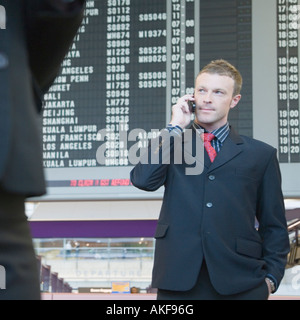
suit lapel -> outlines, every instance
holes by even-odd
[[[210,172],[222,166],[226,163],[230,161],[243,151],[242,144],[243,146],[243,141],[239,135],[231,128],[230,133],[228,137],[225,141],[224,144],[221,149],[214,161],[210,166],[208,170],[208,172]]]
[[[204,161],[204,167],[205,171],[210,172],[220,167],[234,158],[243,151],[242,144],[243,146],[243,141],[239,135],[235,131],[231,126],[229,135],[213,163],[211,163],[207,153],[203,145],[204,160],[202,156],[201,159],[197,159],[203,166]],[[182,148],[186,151],[184,152],[191,153],[187,151],[189,151],[192,147],[188,147],[192,142],[190,138],[184,135],[184,142],[185,148]],[[194,127],[190,127],[194,133],[194,140],[197,134]],[[192,154],[191,157],[195,157]],[[191,158],[194,159],[196,158]]]

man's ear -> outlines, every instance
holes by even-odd
[[[4,6],[0,5],[0,29],[6,29],[6,11]]]
[[[232,100],[230,108],[232,109],[238,104],[242,97],[241,94],[237,94],[239,95],[234,96]]]

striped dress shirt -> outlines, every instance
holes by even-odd
[[[225,140],[228,136],[230,131],[230,127],[228,121],[225,125],[209,133],[212,133],[215,137],[211,142],[211,143],[213,147],[216,151],[218,153],[221,149]],[[197,131],[201,130],[201,132],[207,133],[209,132],[195,122],[193,124],[194,129],[198,130]]]
[[[230,127],[228,121],[225,125],[211,132],[215,137],[212,141],[211,143],[213,147],[216,151],[218,153],[223,145],[223,144],[225,140],[228,136],[230,131]],[[170,133],[171,131],[179,135],[184,131],[178,126],[173,126],[169,125],[168,124],[167,129]],[[203,133],[203,132],[207,133],[209,132],[195,122],[194,122],[192,126],[193,126],[195,130],[199,132],[199,134]]]

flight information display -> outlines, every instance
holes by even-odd
[[[299,33],[300,21],[298,0],[278,0],[277,17],[278,43],[278,93],[279,145],[279,158],[281,163],[300,163],[300,149],[299,98],[299,55],[298,51],[299,43]]]
[[[240,71],[244,80],[241,103],[230,114],[230,123],[241,134],[253,137],[253,59],[252,6],[252,0],[137,0],[87,0],[84,19],[71,47],[62,64],[60,73],[45,97],[42,119],[42,134],[43,158],[48,190],[47,195],[39,200],[82,199],[112,199],[161,198],[162,190],[152,193],[146,193],[138,190],[131,185],[129,174],[137,159],[129,155],[138,155],[138,149],[146,147],[149,139],[156,137],[161,129],[165,128],[171,117],[171,109],[181,95],[193,93],[195,78],[202,67],[212,60],[223,58],[235,65]],[[299,162],[298,42],[298,32],[288,23],[289,13],[295,10],[293,0],[278,0],[278,23],[273,25],[278,37],[278,107],[279,153],[281,162]]]

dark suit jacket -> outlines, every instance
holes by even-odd
[[[161,289],[183,291],[191,289],[196,282],[203,260],[205,259],[213,285],[220,294],[235,294],[253,288],[262,282],[268,273],[275,278],[278,286],[283,277],[289,245],[283,198],[281,188],[281,178],[275,148],[259,141],[238,135],[231,129],[230,134],[213,164],[210,164],[206,151],[204,170],[201,175],[186,175],[185,169],[189,165],[172,163],[168,164],[137,164],[131,173],[132,184],[143,190],[154,191],[164,185],[165,189],[163,202],[155,235],[156,245],[152,286]],[[256,218],[259,223],[259,230],[255,228]],[[164,141],[160,146],[160,153],[163,148]],[[193,141],[197,134],[193,131]],[[174,143],[171,139],[171,152]]]
[[[63,11],[50,4],[59,1],[39,0],[4,0],[0,3],[5,7],[7,18],[6,30],[0,30],[0,187],[9,192],[21,194],[28,196],[44,194],[45,190],[40,142],[38,111],[40,110],[42,97],[54,80],[63,59],[81,22],[83,10],[83,0],[77,0]]]

